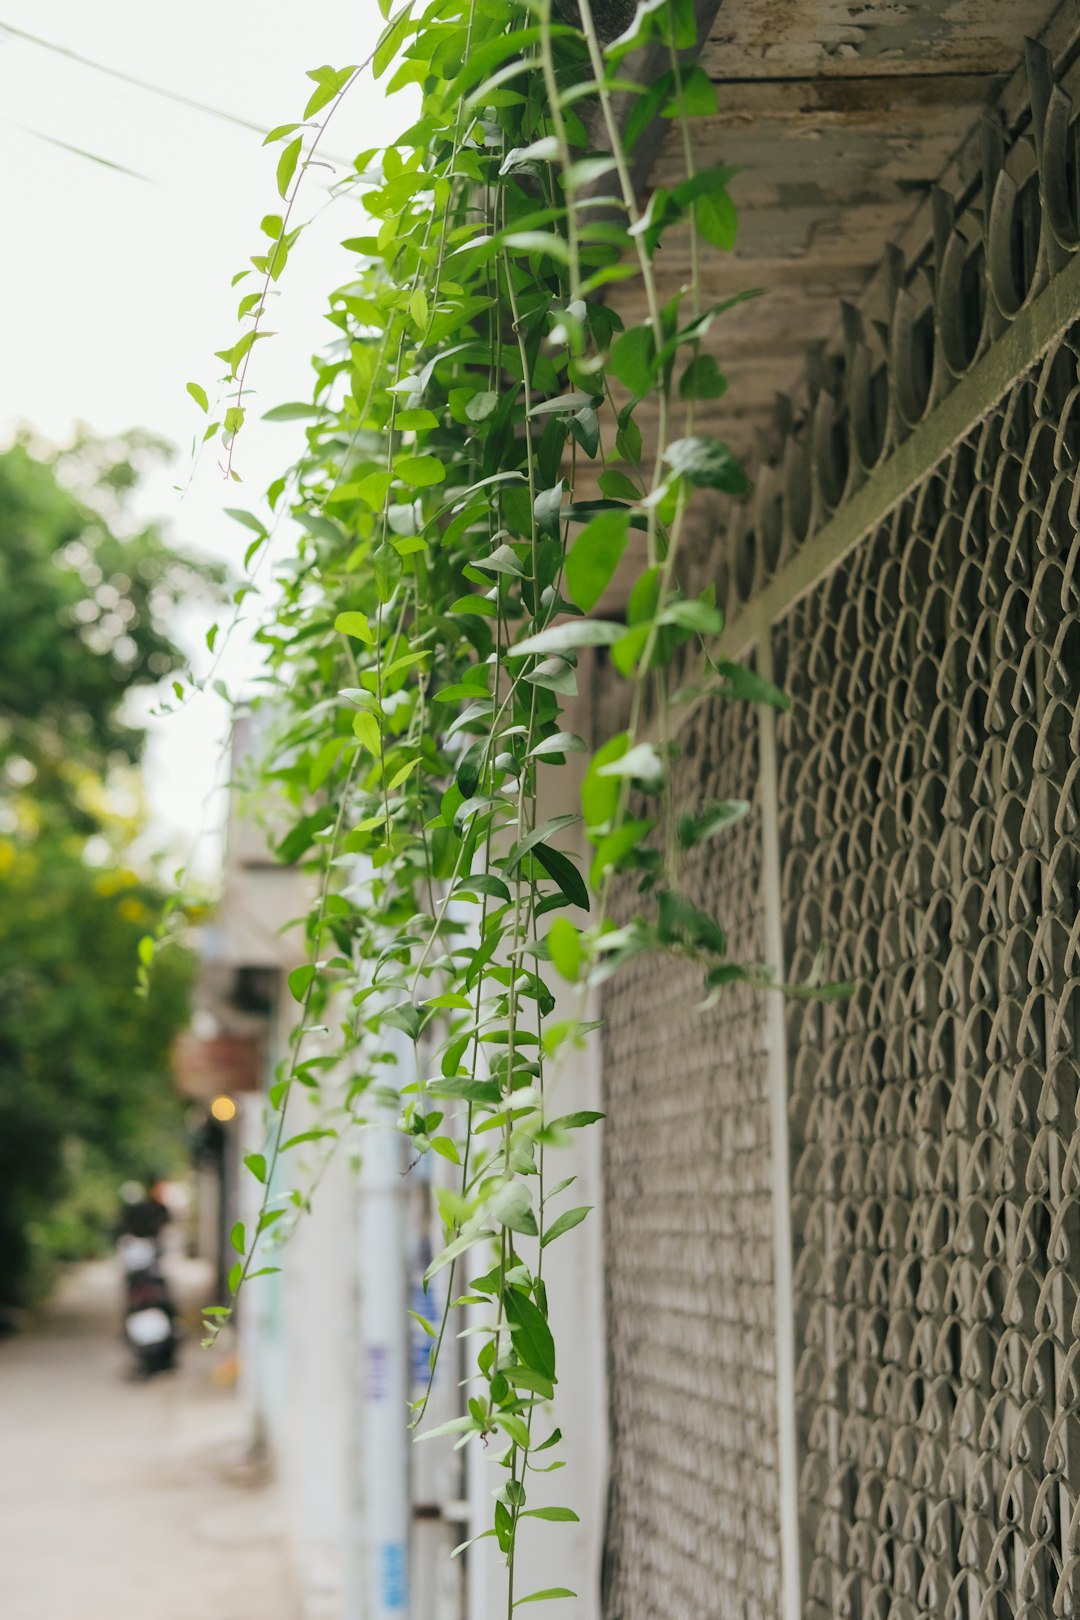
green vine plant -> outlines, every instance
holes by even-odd
[[[696,42],[692,0],[645,0],[619,37],[603,39],[590,0],[437,0],[425,7],[379,0],[386,27],[368,64],[317,70],[303,121],[272,131],[283,212],[263,220],[268,246],[251,260],[258,287],[240,301],[241,337],[225,351],[224,417],[207,425],[233,478],[252,362],[271,294],[300,233],[294,205],[340,98],[367,75],[420,99],[410,127],[333,186],[363,223],[344,245],[356,255],[355,277],[328,298],[335,340],[314,362],[314,398],[267,414],[306,423],[304,454],[267,491],[275,522],[287,511],[301,536],[261,628],[273,735],[262,792],[294,813],[277,855],[318,872],[306,963],[289,977],[299,1011],[290,1054],[270,1089],[267,1149],[247,1160],[264,1193],[254,1229],[235,1228],[232,1292],[273,1264],[275,1242],[308,1201],[310,1189],[280,1190],[288,1151],[315,1136],[331,1149],[390,1108],[414,1158],[433,1153],[449,1163],[436,1193],[446,1241],[427,1273],[445,1303],[430,1324],[432,1370],[464,1307],[485,1312],[466,1413],[433,1432],[483,1444],[499,1472],[490,1535],[506,1560],[506,1607],[574,1593],[515,1589],[518,1540],[531,1520],[573,1520],[569,1508],[529,1506],[533,1474],[558,1466],[557,1361],[544,1274],[546,1251],[588,1216],[550,1176],[550,1155],[601,1115],[548,1110],[562,1056],[587,1036],[588,991],[639,952],[672,952],[700,963],[706,998],[737,979],[769,982],[761,966],[729,960],[722,925],[683,895],[679,874],[689,851],[739,819],[741,802],[687,809],[672,801],[670,714],[705,691],[728,701],[783,704],[782,695],[752,671],[715,655],[723,620],[712,591],[687,596],[680,586],[680,543],[688,505],[701,488],[741,498],[750,484],[734,453],[696,425],[700,408],[726,386],[703,337],[739,300],[703,302],[701,259],[735,243],[729,169],[694,169],[691,120],[716,111],[715,86],[687,57]],[[625,687],[625,727],[593,747],[572,728],[579,668],[598,656]],[[630,171],[635,145],[656,117],[682,126],[685,179],[639,202]],[[318,1100],[327,1072],[351,1075],[319,1129],[289,1135],[289,1099],[301,1087]],[[691,280],[662,305],[652,266],[670,231],[690,235]],[[585,755],[579,815],[541,816],[543,788],[575,752]],[[672,658],[688,642],[700,644],[704,675],[693,687],[670,691]],[[611,294],[632,277],[644,292],[647,318],[625,328]],[[269,537],[262,517],[243,511],[250,569]],[[669,64],[646,85],[633,78],[643,46]],[[614,884],[637,895],[629,922],[612,918]],[[556,1016],[556,981],[575,987],[573,1016]],[[625,612],[598,612],[618,576]],[[227,1321],[236,1299],[207,1313],[211,1337]],[[589,855],[564,847],[579,822]],[[642,408],[658,426],[646,443]]]

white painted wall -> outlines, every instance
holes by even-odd
[[[449,1550],[491,1523],[492,1491],[503,1477],[476,1444],[464,1456],[443,1440],[417,1446],[407,1427],[406,1401],[418,1394],[423,1347],[402,1318],[441,1234],[424,1177],[451,1167],[425,1165],[402,1177],[397,1145],[371,1153],[370,1134],[364,1143],[369,1166],[359,1181],[342,1152],[321,1180],[312,1213],[302,1217],[283,1255],[283,1275],[255,1280],[244,1297],[239,1342],[254,1431],[265,1435],[286,1494],[288,1547],[306,1620],[505,1620],[505,1569],[490,1539],[451,1563]],[[578,1179],[553,1208],[594,1205],[588,1220],[545,1252],[545,1275],[559,1358],[553,1421],[563,1429],[565,1469],[530,1479],[530,1505],[570,1505],[580,1516],[580,1525],[532,1523],[523,1535],[517,1574],[517,1595],[555,1584],[576,1590],[575,1620],[599,1620],[599,1574],[606,1487],[606,1433],[600,1130],[596,1125],[573,1135],[572,1147],[548,1155],[548,1186],[572,1174]],[[219,926],[229,959],[277,964],[283,974],[295,964],[299,935],[277,936],[277,927],[304,909],[295,875],[247,867],[236,858],[227,879]],[[601,1107],[598,1044],[593,1037],[584,1051],[572,1052],[549,1081],[548,1116]],[[461,1411],[468,1392],[459,1382],[475,1347],[450,1338],[425,1423],[430,1427]],[[541,817],[577,810],[581,755],[553,777]],[[250,1097],[242,1108],[243,1152],[265,1150],[264,1098]],[[319,1121],[302,1086],[290,1101],[290,1134]],[[380,1550],[403,1509],[409,1549],[404,1563]],[[285,1052],[295,1010],[285,991],[271,1048]],[[240,1216],[250,1224],[257,1207],[258,1186],[245,1176]],[[249,863],[258,855],[236,827],[231,847]],[[580,1011],[576,994],[565,986],[557,1017]],[[386,1318],[387,1301],[398,1318],[398,1331]],[[294,1185],[298,1178],[290,1167],[281,1184]]]

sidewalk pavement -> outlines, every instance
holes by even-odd
[[[38,1327],[0,1343],[0,1617],[11,1620],[295,1620],[284,1561],[277,1495],[245,1462],[243,1416],[221,1355],[200,1350],[197,1325],[184,1345],[179,1371],[141,1383],[128,1382],[129,1354],[119,1338],[119,1280],[112,1263],[103,1262],[71,1272]],[[180,1263],[180,1291],[197,1295],[199,1269]]]

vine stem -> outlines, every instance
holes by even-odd
[[[274,1171],[281,1155],[289,1100],[298,1069],[316,977],[313,971],[305,987],[288,1070],[282,1082],[281,1103],[266,1165],[264,1188],[250,1244],[243,1258],[241,1273],[233,1290],[233,1303],[229,1306],[227,1315],[216,1320],[214,1338],[231,1315],[240,1292],[251,1271],[262,1230],[263,1220],[269,1207]],[[317,918],[312,931],[315,957],[317,957],[333,868],[332,859],[328,858],[325,864],[319,897]],[[342,832],[355,765],[355,755],[350,764],[341,795],[330,850],[336,850]],[[314,968],[315,962],[310,956],[308,966]]]
[[[570,295],[571,301],[579,301],[581,296],[580,265],[580,242],[574,193],[576,188],[571,179],[572,159],[556,76],[552,44],[552,0],[543,0],[540,16],[542,70],[562,169],[567,203],[567,219]]]
[[[603,55],[596,30],[590,0],[578,0],[583,35],[587,46],[612,158],[614,163],[645,290],[649,319],[657,354],[662,349],[664,341],[663,318],[652,262],[642,228],[643,218],[639,213],[630,170],[614,111]],[[657,443],[651,487],[657,490],[661,481],[664,454],[668,439],[668,386],[662,377],[657,399],[658,411]],[[647,509],[647,538],[650,567],[657,563],[657,534],[658,522],[656,506],[653,502]]]
[[[267,296],[282,244],[286,237],[288,226],[303,180],[334,114],[349,91],[374,60],[378,46],[354,69],[349,78],[335,96],[294,179],[287,199],[280,232],[269,255],[252,328],[252,341],[245,353],[237,380],[236,410],[242,408],[247,373],[265,311]],[[234,476],[233,460],[237,432],[230,436],[224,476],[229,479]]]

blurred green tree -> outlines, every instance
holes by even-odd
[[[170,1043],[187,1016],[192,960],[176,945],[161,952],[148,998],[134,995],[137,940],[151,930],[165,898],[154,881],[131,867],[127,851],[140,820],[130,809],[143,736],[124,708],[131,693],[161,681],[185,662],[168,628],[180,605],[215,588],[215,571],[169,547],[156,527],[131,522],[128,499],[148,459],[162,452],[153,441],[132,435],[109,443],[84,438],[66,452],[49,452],[24,437],[0,457],[0,1306],[22,1303],[33,1294],[48,1257],[51,1215],[81,1174],[145,1176],[177,1150],[181,1119],[168,1068]],[[79,1221],[63,1222],[65,1247],[78,1247]],[[117,811],[117,783],[127,787],[124,813]]]

